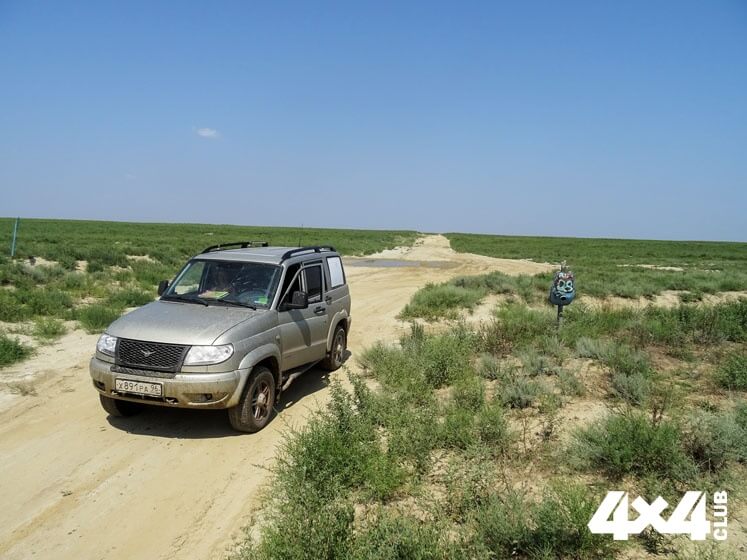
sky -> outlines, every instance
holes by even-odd
[[[49,2],[0,0],[0,216],[361,228],[532,235],[747,241],[747,2],[740,0],[686,1],[541,1],[211,2]]]

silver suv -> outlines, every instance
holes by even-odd
[[[104,409],[112,416],[126,416],[136,413],[145,404],[200,409],[226,408],[232,426],[239,431],[256,432],[267,424],[278,396],[299,375],[320,361],[327,370],[339,369],[346,355],[347,334],[351,325],[350,296],[340,255],[331,247],[270,247],[264,242],[241,242],[212,246],[188,261],[172,282],[162,281],[158,288],[159,299],[131,312],[112,323],[98,341],[96,352],[90,363],[90,373]]]

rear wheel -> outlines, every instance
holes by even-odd
[[[323,367],[329,371],[334,371],[340,368],[344,361],[347,346],[346,330],[340,325],[338,325],[335,330],[331,349],[322,363]]]
[[[109,415],[117,417],[125,417],[134,415],[140,412],[144,405],[137,403],[115,399],[100,394],[100,401],[103,408]]]
[[[247,381],[247,385],[238,405],[228,410],[228,416],[232,427],[238,431],[252,433],[263,429],[269,421],[274,406],[276,390],[274,376],[268,368],[261,366],[255,369]]]

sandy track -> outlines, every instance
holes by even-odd
[[[232,432],[222,411],[189,411],[154,408],[133,419],[108,418],[99,405],[97,396],[90,384],[87,365],[97,337],[75,331],[20,366],[1,372],[2,378],[19,377],[35,380],[37,396],[0,397],[0,557],[8,559],[33,558],[182,559],[221,558],[259,506],[259,490],[269,477],[273,458],[285,430],[303,425],[310,413],[327,402],[327,379],[321,370],[311,370],[294,383],[278,405],[279,413],[266,429],[254,435],[238,435]],[[443,236],[426,236],[413,248],[383,252],[378,258],[428,262],[441,261],[442,266],[346,267],[353,302],[353,327],[348,341],[352,355],[347,367],[355,369],[355,354],[374,341],[395,339],[404,327],[394,318],[416,290],[429,282],[441,282],[458,275],[500,270],[509,273],[534,273],[548,270],[548,265],[454,253]],[[343,369],[330,377],[344,376]]]

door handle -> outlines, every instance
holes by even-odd
[[[325,301],[328,305],[332,304],[332,297],[330,296],[326,296]]]
[[[326,308],[322,306],[317,306],[319,307],[314,308],[313,312],[318,315],[322,314],[325,312]]]

